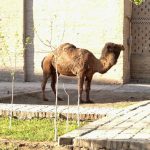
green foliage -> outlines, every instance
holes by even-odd
[[[40,119],[24,120],[12,119],[12,128],[11,130],[8,128],[9,120],[8,118],[0,118],[0,138],[4,138],[11,139],[19,140],[36,141],[52,141],[54,138],[54,120],[52,119]],[[58,120],[58,134],[59,136],[65,134],[66,130],[66,121],[64,120]],[[68,130],[70,131],[76,129],[77,127],[77,122],[75,121],[69,121],[69,126]],[[81,125],[85,124],[85,122],[82,122]]]
[[[20,37],[18,33],[19,32],[15,32],[13,35],[14,39],[13,41],[10,41],[10,37],[6,35],[0,22],[0,65],[1,69],[5,69],[3,70],[10,72],[11,76],[12,74],[13,76],[16,71],[16,67],[18,64],[16,63],[19,57],[22,57],[23,55],[24,48],[21,46],[21,42]],[[29,36],[26,40],[26,45],[30,44],[30,39]]]
[[[5,37],[2,32],[0,32],[0,58],[1,64],[4,66],[8,66],[6,64],[7,60],[6,60],[8,57],[9,53],[8,49],[8,45],[6,41]],[[0,26],[0,31],[1,31],[1,27]],[[9,60],[10,62],[10,57]]]
[[[134,4],[138,5],[142,4],[143,1],[144,3],[144,0],[131,0]]]
[[[0,55],[2,55],[3,53],[4,56],[7,55],[8,51],[8,46],[6,42],[6,40],[2,32],[0,32],[0,45],[1,43],[0,51]],[[1,31],[1,26],[0,29]]]

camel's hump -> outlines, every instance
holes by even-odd
[[[72,44],[68,43],[63,43],[65,44],[61,44],[58,48],[59,50],[62,49],[60,50],[67,49],[71,49],[69,48],[76,49],[76,46]]]

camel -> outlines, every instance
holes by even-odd
[[[124,50],[124,46],[120,44],[110,43],[106,43],[103,48],[101,57],[98,59],[89,51],[85,49],[79,48],[78,49],[75,45],[68,43],[64,43],[57,48],[52,52],[51,52],[45,57],[44,58],[41,64],[43,71],[43,80],[41,85],[42,89],[42,94],[43,100],[47,101],[48,100],[45,96],[45,87],[48,79],[51,77],[51,86],[52,90],[56,96],[56,87],[55,89],[56,81],[56,67],[57,65],[57,69],[58,75],[63,74],[61,75],[72,76],[77,76],[78,78],[78,87],[79,93],[80,103],[92,103],[94,102],[90,100],[90,94],[89,96],[92,78],[94,73],[98,72],[102,74],[106,73],[111,67],[117,63],[117,60],[120,54],[121,50]],[[85,101],[82,100],[83,84],[85,84],[86,97]],[[62,100],[59,96],[57,100]]]

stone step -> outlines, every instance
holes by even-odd
[[[53,105],[37,105],[19,104],[7,104],[1,103],[0,106],[0,116],[9,116],[11,112],[13,116],[13,117],[21,119],[42,118],[47,118],[54,117],[56,107]],[[79,107],[80,119],[81,120],[88,120],[90,119],[95,120],[101,118],[110,114],[111,113],[115,114],[121,111],[120,109],[106,108],[98,108],[92,107],[94,108]],[[67,113],[69,119],[76,119],[77,117],[78,111],[78,107],[76,106],[59,106],[58,105],[57,110],[59,117],[63,118],[67,118]]]
[[[116,114],[107,116],[101,119],[100,119],[80,128],[66,134],[60,137],[58,141],[60,145],[72,145],[80,149],[85,148],[95,149],[95,150],[104,148],[109,149],[113,149],[117,150],[124,149],[133,148],[137,150],[149,150],[150,148],[150,108],[150,100],[142,102],[124,109],[117,113]]]

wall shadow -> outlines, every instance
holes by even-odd
[[[92,90],[90,96],[91,100],[94,101],[94,104],[87,104],[90,106],[97,107],[99,103],[100,104],[105,104],[112,103],[112,107],[113,105],[113,103],[120,102],[136,102],[143,101],[147,99],[150,99],[150,93],[145,93],[129,92],[123,93],[115,91],[101,90]],[[50,101],[43,101],[42,99],[42,95],[41,91],[37,92],[29,93],[21,93],[14,98],[14,104],[26,104],[45,105],[55,105],[55,97],[52,91],[50,90],[51,91],[46,91],[46,95],[49,100]],[[78,93],[77,89],[66,89],[70,97],[70,105],[77,105],[78,97]],[[59,97],[60,97],[65,101],[58,101],[58,105],[67,105],[67,98],[68,98],[63,89],[59,89],[58,92]],[[1,98],[0,99],[0,103],[10,103],[11,101],[11,96],[7,96],[9,97]],[[83,94],[83,100],[85,100],[85,91]],[[81,106],[84,105],[86,104],[81,104]]]

